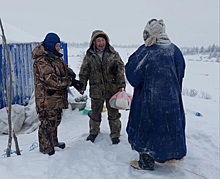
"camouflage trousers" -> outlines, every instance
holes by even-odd
[[[90,134],[94,135],[98,134],[100,130],[101,118],[101,113],[103,109],[104,102],[106,101],[106,105],[108,113],[108,118],[110,129],[110,137],[113,138],[120,137],[121,126],[121,122],[120,120],[121,114],[120,114],[118,109],[111,108],[109,103],[109,99],[104,100],[96,99],[91,99],[91,111],[89,111],[88,115],[90,118],[89,124],[90,130]]]
[[[62,115],[62,109],[56,109],[52,110],[41,111],[38,113],[38,117],[41,122],[38,132],[39,144],[39,149],[42,153],[46,154],[52,151],[54,147],[54,144],[58,143],[57,132],[57,128],[61,121]]]

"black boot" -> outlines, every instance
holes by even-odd
[[[154,170],[154,167],[155,163],[153,158],[149,155],[144,153],[140,153],[139,156],[140,154],[140,158],[138,162],[140,168],[142,168],[144,170]]]
[[[86,140],[88,141],[91,140],[89,141],[94,142],[98,134],[96,135],[94,135],[90,134],[87,138]]]
[[[54,147],[51,152],[48,153],[49,156],[56,154],[55,153]]]
[[[59,142],[56,144],[54,144],[54,147],[60,147],[58,148],[64,149],[65,147],[65,143],[63,142]]]
[[[117,144],[121,141],[120,140],[117,136],[116,138],[112,138],[112,144]]]

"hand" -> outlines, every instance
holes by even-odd
[[[120,92],[125,91],[125,88],[120,88],[119,90]]]
[[[72,80],[72,84],[70,84],[78,90],[76,91],[78,91],[82,90],[83,86],[83,82],[82,84],[79,80],[73,79]]]
[[[84,95],[82,94],[84,94],[84,90],[80,90],[80,92],[79,90],[80,94]]]
[[[72,79],[75,79],[76,78],[76,74],[73,72],[68,71],[68,77]]]
[[[53,90],[48,89],[47,92],[51,97],[52,95],[57,91]]]

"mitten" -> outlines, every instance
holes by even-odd
[[[72,80],[72,85],[71,86],[75,87],[78,91],[82,90],[83,86],[83,82],[82,84],[79,80],[73,79]]]
[[[68,77],[72,79],[75,79],[76,78],[76,74],[73,72],[69,72],[68,70]]]
[[[51,97],[52,95],[57,91],[53,90],[48,89],[47,92]]]

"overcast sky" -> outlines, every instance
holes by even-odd
[[[163,19],[166,25],[167,33],[173,43],[181,47],[188,46],[204,46],[206,47],[214,43],[219,45],[219,8],[220,10],[219,0],[39,0],[35,1],[29,0],[0,0],[0,17],[3,22],[17,27],[37,37],[41,42],[48,32],[56,32],[61,38],[61,40],[68,42],[82,42],[89,41],[92,31],[96,29],[100,29],[104,31],[109,35],[111,44],[135,44],[139,45],[143,43],[142,34],[144,27],[149,19],[154,18]]]

